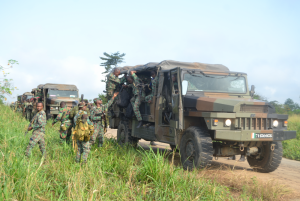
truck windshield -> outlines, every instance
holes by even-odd
[[[73,91],[57,90],[49,90],[49,95],[50,99],[52,97],[67,97],[74,98],[78,98],[78,93],[77,91]]]
[[[185,74],[184,75],[184,80],[188,81],[188,86],[187,91],[204,91],[211,92],[232,93],[246,93],[246,84],[245,77],[241,76],[237,76],[217,75],[208,75],[210,74],[205,75],[198,73],[187,73]]]
[[[30,99],[34,96],[29,95],[27,95],[27,99]]]

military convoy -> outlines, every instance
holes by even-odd
[[[156,70],[158,82],[156,92],[151,103],[143,102],[140,107],[143,120],[143,126],[136,129],[138,122],[135,117],[127,118],[128,108],[121,108],[117,104],[113,105],[109,120],[111,128],[117,128],[117,141],[121,144],[129,143],[135,145],[141,139],[149,141],[157,141],[170,144],[171,148],[179,150],[184,169],[202,168],[210,165],[213,157],[229,157],[235,155],[246,155],[249,165],[259,172],[271,172],[277,169],[282,160],[282,141],[296,138],[296,131],[287,131],[287,123],[288,115],[277,114],[273,106],[265,102],[253,99],[254,91],[254,86],[248,87],[247,73],[233,72],[223,65],[216,64],[190,63],[167,60],[159,63],[151,63],[131,67],[127,66],[120,69],[122,74],[133,70],[137,72],[138,77],[142,77],[145,84],[150,82],[150,70]],[[172,75],[176,79],[171,79]]]

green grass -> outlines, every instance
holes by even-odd
[[[28,144],[31,133],[30,131],[25,138],[24,133],[29,123],[18,114],[12,112],[9,107],[0,104],[0,200],[201,200],[232,200],[230,193],[229,188],[218,183],[204,178],[199,178],[198,171],[190,172],[184,171],[181,167],[177,167],[173,165],[168,161],[163,153],[155,153],[151,150],[146,152],[140,148],[136,149],[129,147],[121,147],[112,139],[106,139],[104,146],[100,149],[93,147],[90,153],[87,164],[81,165],[74,162],[75,154],[70,145],[59,145],[58,125],[53,129],[49,121],[46,127],[46,137],[47,160],[44,161],[37,146],[33,149],[32,156],[29,160],[24,156],[25,150]]]
[[[295,139],[284,141],[283,142],[283,155],[286,159],[287,158],[300,161],[300,116],[298,115],[292,115],[294,116],[290,116],[288,120],[288,130],[296,130],[297,132],[297,138]]]

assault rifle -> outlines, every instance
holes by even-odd
[[[25,130],[25,135],[23,136],[26,136],[28,132],[28,130],[31,126],[35,118],[35,116],[30,123],[26,131]]]

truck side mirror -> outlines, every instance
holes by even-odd
[[[253,97],[255,93],[255,86],[253,85],[251,85],[250,95],[253,99]]]
[[[188,87],[188,81],[187,80],[183,80],[182,83],[182,95],[186,95]]]

